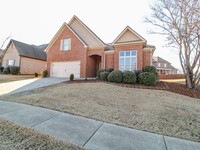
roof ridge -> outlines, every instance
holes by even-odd
[[[82,25],[94,35],[92,36],[94,36],[104,45],[106,45],[104,41],[99,37],[98,38],[97,34],[92,31],[84,22],[75,15],[74,15],[70,21],[69,22],[68,24],[71,28],[70,23],[75,17],[81,24],[84,24]]]

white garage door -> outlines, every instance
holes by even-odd
[[[76,61],[72,62],[53,62],[51,66],[51,77],[56,77],[69,78],[70,74],[74,74],[75,79],[76,78],[80,78],[80,61]]]

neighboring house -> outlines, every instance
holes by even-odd
[[[109,44],[104,43],[95,33],[91,30],[75,15],[68,23],[64,23],[53,38],[45,51],[47,52],[47,68],[51,77],[68,77],[73,73],[77,78],[82,77],[95,77],[98,70],[111,68],[123,71],[128,70],[132,71],[137,70],[141,70],[144,66],[148,65],[152,65],[152,56],[156,46],[147,45],[147,41],[140,35],[131,28],[128,25],[113,42]]]
[[[3,56],[3,60],[2,65],[3,67],[12,66],[19,66],[20,68],[20,73],[23,74],[34,74],[34,73],[43,71],[46,67],[46,61],[47,57],[45,51],[44,53],[45,48],[49,45],[46,44],[38,46],[26,44],[15,40],[10,40],[5,51],[5,53]]]
[[[171,63],[167,61],[160,57],[156,56],[157,57],[153,57],[153,65],[156,67],[158,74],[177,74],[177,69],[171,65]]]
[[[0,67],[2,64],[2,60],[5,50],[0,49]]]

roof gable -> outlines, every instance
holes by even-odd
[[[48,46],[48,44],[38,45],[40,46],[26,44],[26,43],[21,42],[11,39],[7,47],[7,48],[13,43],[20,56],[29,57],[35,59],[46,60],[47,58],[46,53],[44,53],[44,49]]]
[[[95,33],[80,20],[77,16],[73,16],[73,18],[69,21],[68,25],[77,33],[82,40],[84,40],[85,44],[86,42],[88,46],[95,47],[102,46],[106,46],[106,45]]]
[[[171,63],[164,59],[158,56],[154,56],[153,58],[154,62],[163,62],[171,64]]]
[[[45,50],[47,53],[52,46],[56,40],[63,31],[65,28],[66,27],[80,40],[82,44],[86,47],[88,46],[79,36],[68,24],[64,22],[63,24],[54,36],[50,42],[48,46]]]
[[[138,33],[128,26],[118,35],[118,36],[113,42],[112,44],[122,43],[133,42],[146,42],[146,40],[140,35]]]

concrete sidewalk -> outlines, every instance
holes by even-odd
[[[1,83],[0,86],[0,95],[9,94],[11,94],[25,91],[30,90],[41,87],[43,87],[59,83],[70,80],[66,78],[34,78],[32,79],[28,79],[24,80],[16,81],[5,83]]]
[[[86,118],[48,109],[16,103],[0,101],[0,118],[15,122],[24,126],[32,128],[55,137],[61,140],[70,142],[75,144],[89,149],[98,150],[119,150],[123,149],[130,150],[134,149],[135,150],[200,150],[200,143],[170,137],[147,132],[124,127],[91,119]]]

